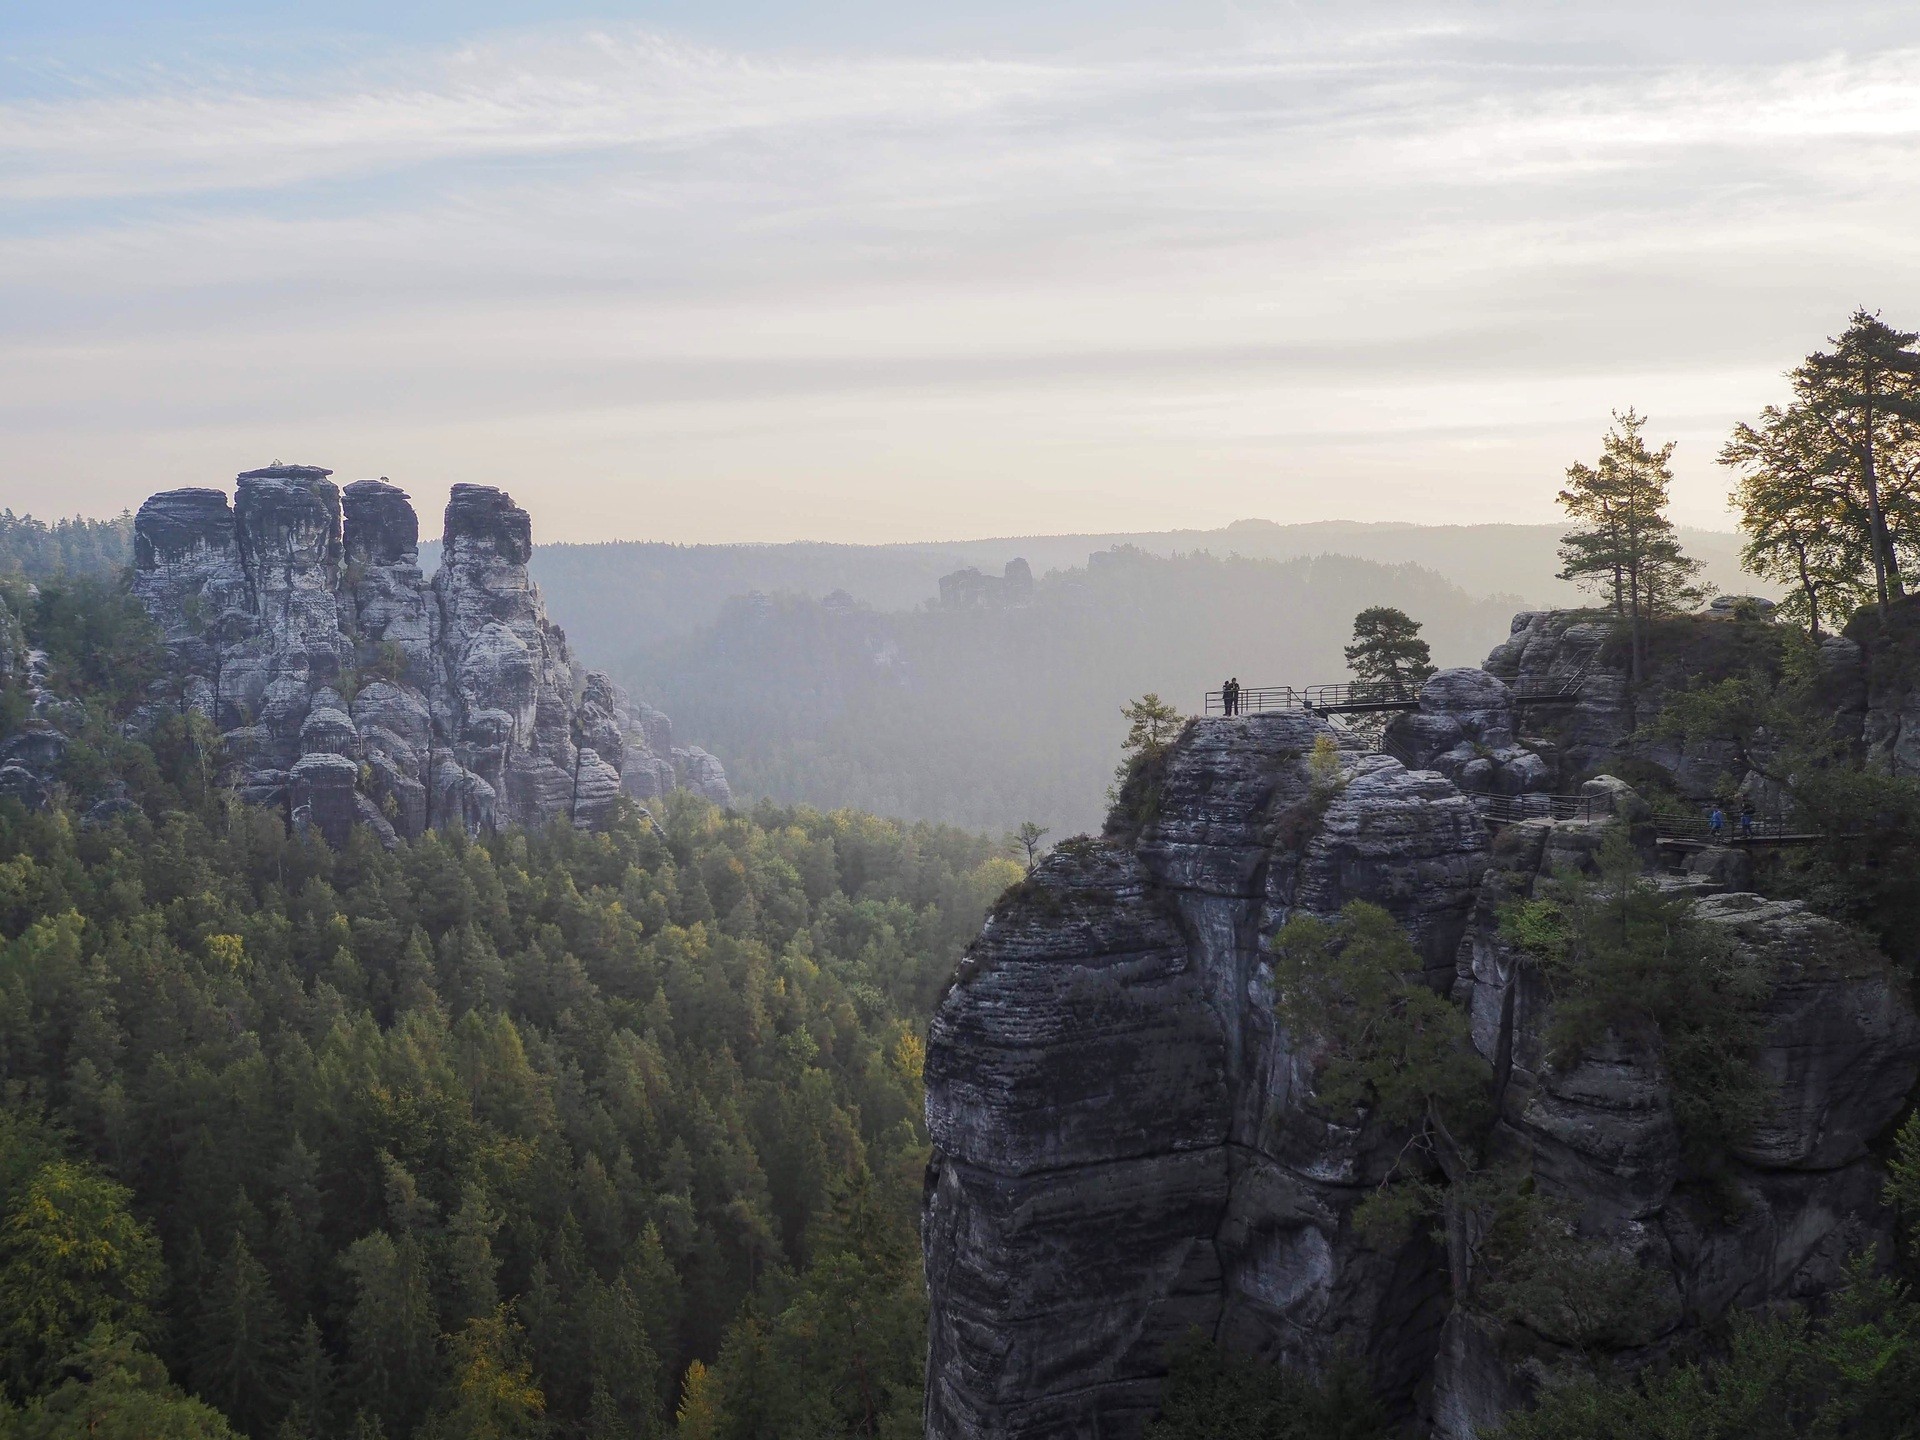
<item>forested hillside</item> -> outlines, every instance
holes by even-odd
[[[1020,873],[983,838],[856,815],[768,807],[732,816],[682,794],[649,817],[625,809],[605,833],[433,834],[389,854],[362,828],[339,854],[221,793],[205,727],[174,721],[141,745],[115,735],[152,644],[141,613],[110,585],[8,590],[8,615],[91,712],[69,757],[76,786],[124,784],[128,805],[111,823],[83,826],[66,795],[38,814],[0,800],[0,1387],[0,1433],[34,1436],[477,1437],[918,1434],[925,1312],[914,1220],[925,1149],[919,1064],[925,1016],[987,904]]]
[[[1031,819],[1060,835],[1098,827],[1125,723],[1119,709],[1132,697],[1155,690],[1189,713],[1230,673],[1249,686],[1342,680],[1354,615],[1371,604],[1395,604],[1420,620],[1441,664],[1476,663],[1508,633],[1516,597],[1473,598],[1427,570],[1334,557],[1278,562],[1191,555],[1172,559],[1121,549],[1101,554],[1098,565],[1042,577],[1029,604],[1008,608],[884,612],[846,602],[785,595],[730,601],[719,622],[617,677],[674,715],[724,759],[737,793],[819,804],[846,803],[871,811],[1004,831]]]
[[[1285,524],[1249,518],[1220,528],[1124,533],[1012,536],[968,541],[860,545],[803,542],[769,545],[679,545],[647,541],[616,541],[597,544],[542,543],[531,566],[556,615],[595,663],[624,664],[711,624],[727,600],[754,590],[822,596],[839,589],[880,610],[913,610],[935,595],[939,576],[969,566],[997,572],[1014,557],[1026,559],[1036,574],[1085,567],[1092,554],[1124,546],[1162,556],[1198,554],[1283,561],[1339,555],[1389,566],[1416,564],[1476,596],[1512,593],[1532,607],[1576,602],[1575,586],[1555,579],[1562,526],[1550,524],[1425,525],[1339,521]],[[1681,528],[1686,550],[1704,561],[1706,577],[1725,591],[1751,591],[1760,583],[1740,570],[1739,537],[1731,532]]]
[[[130,562],[132,543],[132,515],[125,512],[111,520],[95,520],[79,517],[58,519],[50,524],[30,516],[16,516],[11,509],[0,510],[0,576],[15,575],[32,581],[59,574],[106,576],[116,575]]]

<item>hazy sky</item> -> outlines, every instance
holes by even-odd
[[[1637,404],[1679,448],[1678,517],[1727,524],[1713,453],[1730,423],[1780,395],[1780,373],[1864,303],[1920,329],[1920,5],[1629,3],[919,3],[430,4],[9,1],[0,10],[0,504],[35,512],[112,512],[165,485],[217,483],[276,458],[395,478],[432,513],[456,479],[502,483],[531,508],[543,539],[897,539],[1298,519],[1547,520],[1564,465],[1594,451],[1610,407]]]

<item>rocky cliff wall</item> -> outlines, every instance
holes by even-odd
[[[1472,1299],[1471,1235],[1420,1235],[1380,1249],[1355,1233],[1353,1210],[1392,1170],[1408,1136],[1332,1118],[1315,1102],[1313,1066],[1274,1019],[1265,939],[1297,911],[1329,916],[1352,898],[1377,902],[1402,922],[1421,957],[1426,982],[1461,1004],[1497,1085],[1492,1160],[1530,1173],[1544,1201],[1566,1205],[1589,1252],[1636,1267],[1654,1300],[1622,1363],[1654,1357],[1735,1307],[1818,1294],[1834,1285],[1842,1259],[1875,1235],[1880,1174],[1866,1147],[1899,1116],[1920,1070],[1920,1024],[1887,962],[1843,928],[1792,905],[1689,881],[1697,912],[1774,976],[1760,1065],[1775,1098],[1711,1185],[1683,1165],[1669,1086],[1654,1053],[1615,1046],[1562,1073],[1546,1063],[1547,996],[1500,939],[1497,908],[1560,869],[1591,867],[1604,824],[1541,821],[1504,828],[1496,847],[1461,786],[1518,793],[1603,760],[1634,728],[1606,683],[1561,723],[1559,752],[1542,757],[1517,730],[1506,681],[1567,670],[1589,658],[1572,618],[1528,616],[1496,657],[1508,675],[1442,672],[1418,713],[1396,723],[1417,771],[1301,713],[1195,720],[1165,758],[1146,825],[1064,844],[990,916],[932,1022],[925,1072],[932,1143],[923,1236],[932,1304],[926,1430],[936,1440],[1138,1435],[1155,1409],[1170,1343],[1194,1326],[1240,1352],[1315,1367],[1339,1352],[1359,1357],[1396,1413],[1417,1429],[1461,1440],[1525,1399],[1566,1338],[1494,1320]],[[1341,746],[1342,783],[1316,792],[1307,757],[1322,738]],[[1640,802],[1617,780],[1588,787],[1631,824]]]
[[[341,844],[352,824],[365,823],[387,838],[456,825],[475,831],[509,823],[536,826],[561,817],[593,827],[621,793],[648,800],[682,784],[722,804],[732,800],[720,764],[698,748],[675,749],[667,719],[590,671],[576,692],[573,660],[526,570],[532,547],[530,518],[502,490],[457,483],[446,509],[441,563],[430,582],[418,565],[418,520],[405,492],[383,480],[361,480],[339,489],[319,467],[277,465],[238,476],[234,496],[198,487],[151,496],[135,518],[134,590],[161,629],[176,664],[148,713],[174,706],[204,714],[221,733],[237,787],[253,803],[286,806],[293,821]]]
[[[1410,1411],[1445,1322],[1443,1266],[1424,1236],[1382,1255],[1358,1244],[1347,1219],[1405,1138],[1331,1124],[1311,1108],[1311,1073],[1272,1018],[1262,939],[1299,909],[1328,915],[1352,898],[1378,902],[1404,922],[1437,983],[1449,983],[1487,852],[1487,832],[1453,785],[1382,756],[1345,752],[1339,794],[1316,797],[1306,759],[1328,726],[1306,715],[1267,714],[1197,723],[1172,751],[1160,782],[1159,818],[1133,843],[1114,838],[1062,846],[990,919],[933,1020],[927,1061],[928,1115],[935,1147],[924,1232],[933,1309],[927,1428],[930,1437],[1136,1435],[1155,1407],[1168,1344],[1195,1324],[1247,1352],[1317,1364],[1342,1347],[1365,1356],[1384,1390]]]

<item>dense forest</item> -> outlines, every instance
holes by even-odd
[[[18,576],[31,581],[54,576],[113,576],[123,570],[131,559],[133,523],[130,512],[106,521],[77,517],[60,519],[50,524],[30,516],[16,516],[11,509],[0,510],[0,576]]]
[[[650,816],[629,810],[604,834],[435,835],[389,854],[363,831],[337,855],[217,789],[205,728],[175,719],[138,744],[113,726],[155,661],[143,614],[114,583],[64,580],[5,590],[13,633],[49,651],[49,678],[89,709],[68,763],[72,791],[38,814],[0,800],[0,1434],[25,1436],[592,1437],[917,1434],[925,1312],[914,1217],[925,1152],[919,1070],[924,1019],[986,906],[1020,872],[986,840],[951,830],[774,806],[728,815],[682,794]],[[128,802],[108,824],[78,822],[80,793],[117,787]]]

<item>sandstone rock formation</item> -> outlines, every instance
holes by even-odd
[[[1660,1056],[1644,1045],[1610,1041],[1563,1069],[1546,1060],[1550,997],[1500,934],[1498,911],[1556,872],[1592,867],[1609,818],[1648,839],[1648,806],[1627,784],[1603,774],[1579,788],[1603,819],[1515,823],[1490,836],[1468,790],[1521,794],[1547,789],[1641,743],[1621,673],[1596,652],[1602,635],[1577,615],[1524,615],[1484,672],[1443,671],[1388,733],[1407,760],[1361,752],[1348,735],[1298,711],[1193,721],[1163,760],[1143,820],[1062,845],[989,917],[932,1021],[925,1070],[931,1140],[923,1236],[932,1306],[925,1432],[936,1440],[1137,1436],[1155,1410],[1170,1343],[1194,1326],[1239,1352],[1314,1367],[1343,1352],[1359,1359],[1395,1413],[1418,1432],[1464,1440],[1525,1400],[1566,1337],[1494,1319],[1474,1299],[1470,1221],[1455,1213],[1442,1241],[1419,1231],[1382,1249],[1359,1236],[1351,1218],[1362,1198],[1392,1175],[1408,1136],[1322,1110],[1306,1049],[1275,1022],[1265,940],[1295,912],[1330,915],[1356,897],[1384,906],[1412,938],[1427,983],[1459,1004],[1493,1076],[1495,1120],[1486,1157],[1531,1173],[1543,1201],[1567,1206],[1582,1244],[1639,1268],[1649,1299],[1622,1362],[1653,1358],[1737,1308],[1820,1294],[1836,1285],[1843,1261],[1882,1229],[1873,1143],[1900,1116],[1920,1070],[1920,1021],[1887,961],[1843,927],[1791,903],[1734,891],[1749,874],[1730,852],[1671,883],[1773,982],[1758,1064],[1772,1100],[1712,1178],[1688,1168]],[[1508,685],[1587,669],[1588,685],[1546,736],[1523,734]],[[1317,788],[1309,758],[1320,739],[1338,746],[1341,784]],[[1715,755],[1659,751],[1680,776],[1706,776]],[[1724,617],[1729,644],[1764,646],[1751,618]]]
[[[221,731],[240,793],[255,803],[285,806],[292,821],[340,844],[354,824],[369,824],[385,839],[457,824],[473,832],[506,824],[537,826],[562,816],[589,828],[602,822],[619,795],[655,798],[682,784],[724,804],[731,801],[722,767],[702,750],[674,751],[664,717],[626,699],[603,674],[589,672],[578,687],[564,635],[550,620],[526,568],[532,547],[529,515],[493,486],[455,484],[446,511],[441,564],[429,583],[418,566],[418,521],[406,493],[382,478],[336,488],[323,468],[279,464],[239,475],[232,505],[219,489],[180,489],[151,496],[135,518],[134,590],[161,628],[176,665],[159,703],[199,712]]]
[[[1549,767],[1536,751],[1519,744],[1517,718],[1509,687],[1495,675],[1480,669],[1459,668],[1438,671],[1421,688],[1418,711],[1396,716],[1386,727],[1388,749],[1413,768],[1438,770],[1466,792],[1512,795],[1548,790],[1551,778]]]
[[[1545,1057],[1551,1003],[1537,970],[1522,963],[1500,933],[1495,912],[1502,902],[1530,894],[1541,879],[1592,854],[1596,828],[1589,823],[1534,821],[1507,830],[1482,881],[1474,918],[1460,949],[1454,996],[1468,1008],[1475,1047],[1494,1067],[1499,1113],[1489,1151],[1492,1163],[1519,1165],[1543,1196],[1577,1213],[1580,1235],[1641,1269],[1650,1295],[1642,1346],[1649,1358],[1736,1308],[1819,1295],[1838,1287],[1847,1258],[1868,1242],[1888,1239],[1889,1219],[1876,1203],[1884,1173],[1868,1156],[1868,1144],[1901,1116],[1920,1070],[1920,1023],[1891,964],[1846,927],[1809,913],[1801,903],[1733,893],[1701,897],[1694,909],[1772,977],[1763,1042],[1755,1059],[1768,1098],[1758,1121],[1711,1179],[1688,1172],[1662,1061],[1647,1047],[1613,1039],[1570,1067],[1556,1068]],[[1444,1440],[1470,1440],[1531,1394],[1543,1357],[1564,1350],[1567,1339],[1488,1317],[1470,1300],[1453,1307],[1434,1364],[1431,1432]]]
[[[1172,752],[1161,784],[1160,815],[1132,845],[1115,838],[1061,846],[989,921],[933,1021],[926,1071],[933,1160],[924,1237],[933,1304],[927,1433],[933,1437],[1135,1435],[1155,1407],[1167,1344],[1196,1323],[1244,1351],[1313,1363],[1346,1346],[1366,1355],[1383,1389],[1410,1407],[1445,1317],[1443,1267],[1424,1237],[1386,1255],[1359,1246],[1346,1219],[1405,1138],[1331,1125],[1310,1109],[1311,1074],[1272,1019],[1261,939],[1299,909],[1329,914],[1354,897],[1378,902],[1404,921],[1433,975],[1449,978],[1488,849],[1485,828],[1454,786],[1383,756],[1345,754],[1346,783],[1335,796],[1314,795],[1305,758],[1331,727],[1306,715],[1273,713],[1198,724]]]
[[[1022,606],[1030,603],[1033,597],[1034,579],[1031,568],[1024,558],[1016,558],[1006,563],[1001,576],[986,575],[973,566],[939,577],[939,603],[945,609],[992,609]]]

